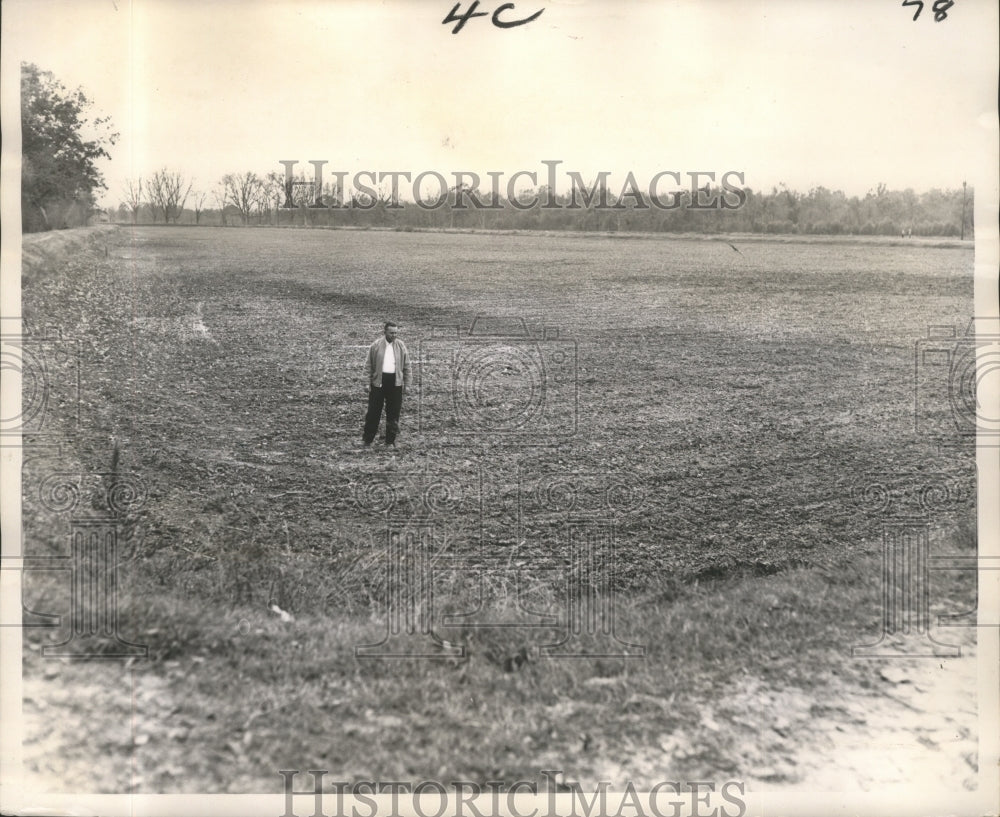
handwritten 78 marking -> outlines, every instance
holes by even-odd
[[[947,12],[954,4],[954,0],[936,0],[932,7],[935,22],[939,22],[943,20],[947,17]],[[913,6],[918,6],[913,18],[913,22],[917,20],[923,10],[924,4],[923,0],[903,0],[902,7]]]

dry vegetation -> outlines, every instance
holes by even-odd
[[[122,634],[151,650],[124,674],[114,661],[61,665],[59,678],[91,690],[89,728],[115,766],[80,773],[94,742],[61,748],[51,772],[81,785],[149,791],[277,791],[279,768],[330,768],[335,779],[518,779],[552,767],[581,782],[630,774],[637,781],[749,778],[772,784],[794,782],[809,717],[830,716],[831,690],[847,698],[879,683],[876,664],[850,659],[850,645],[874,640],[879,620],[879,519],[850,503],[851,484],[868,471],[940,472],[969,489],[975,474],[971,445],[943,447],[913,432],[913,348],[930,324],[967,324],[972,302],[972,256],[968,250],[870,244],[745,243],[736,253],[724,241],[343,231],[172,229],[146,228],[92,234],[67,259],[26,266],[23,313],[33,327],[57,327],[82,346],[80,426],[62,452],[33,448],[25,466],[25,533],[31,554],[62,553],[67,522],[39,505],[38,485],[51,470],[107,471],[117,441],[121,469],[145,480],[149,501],[130,519],[120,570]],[[424,393],[406,396],[399,455],[358,451],[363,406],[362,351],[391,316],[415,356],[429,354],[436,325],[468,326],[478,314],[522,318],[531,330],[558,326],[560,348],[576,357],[575,388],[550,391],[545,415],[518,434],[470,434],[442,381],[422,372]],[[467,645],[464,659],[357,660],[354,646],[378,641],[385,628],[385,522],[359,499],[395,485],[405,515],[424,485],[437,480],[459,487],[433,508],[436,616],[483,607],[479,618],[510,627],[435,626],[441,638]],[[620,638],[645,646],[645,657],[552,659],[538,653],[557,633],[529,611],[564,616],[564,581],[573,558],[565,523],[587,513],[614,522],[615,557],[609,586]],[[774,712],[725,710],[728,693],[742,679],[802,696],[806,714],[778,739],[768,729]],[[966,555],[975,550],[974,509],[968,500],[934,519],[934,548]],[[935,609],[952,612],[974,603],[969,577],[939,573],[931,585]],[[521,400],[517,368],[484,377],[492,411],[503,415]],[[26,631],[26,676],[42,678],[41,631]],[[58,604],[57,584],[40,578],[28,588],[31,607]],[[125,727],[129,683],[138,685],[142,742]],[[609,486],[630,500],[607,510]],[[272,603],[296,616],[285,623],[267,608]]]

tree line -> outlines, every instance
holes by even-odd
[[[22,230],[33,231],[82,225],[99,218],[122,223],[269,226],[313,226],[376,227],[402,229],[437,228],[598,231],[603,232],[743,232],[754,233],[949,236],[972,237],[973,190],[969,188],[891,191],[882,183],[860,197],[818,186],[802,194],[782,184],[767,191],[741,188],[738,207],[703,207],[704,202],[727,194],[715,186],[674,191],[669,208],[644,206],[642,197],[609,192],[576,200],[569,191],[560,192],[543,187],[502,197],[471,187],[452,187],[442,201],[400,202],[385,185],[351,190],[329,181],[318,191],[302,172],[288,180],[283,173],[231,172],[209,187],[196,186],[195,180],[165,167],[147,177],[126,180],[117,208],[105,212],[96,206],[97,193],[107,188],[96,162],[108,158],[118,138],[108,117],[94,114],[92,102],[81,89],[69,90],[51,74],[30,63],[21,64],[22,175],[21,180]]]
[[[490,191],[450,189],[445,201],[408,202],[395,200],[386,187],[370,192],[346,191],[328,182],[318,194],[303,174],[296,177],[290,187],[282,174],[228,173],[209,191],[196,192],[177,174],[162,170],[147,180],[128,181],[125,196],[113,218],[117,222],[268,226],[329,226],[411,229],[558,230],[612,232],[673,232],[972,237],[973,189],[965,187],[922,192],[890,190],[882,183],[861,196],[847,196],[841,191],[818,187],[802,193],[781,185],[764,192],[744,187],[745,202],[738,208],[705,208],[703,204],[726,192],[714,186],[676,192],[672,209],[636,206],[635,197],[617,198],[608,191],[604,205],[571,197],[570,191],[550,194],[546,187],[521,191],[515,198],[490,198]],[[184,188],[185,196],[171,199],[163,190],[175,191]],[[489,206],[476,206],[472,201],[487,202]],[[173,180],[165,189],[163,178]]]

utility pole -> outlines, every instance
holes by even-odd
[[[965,221],[966,203],[966,196],[967,182],[963,180],[963,198],[962,209],[961,228],[961,232],[960,239],[964,240]]]

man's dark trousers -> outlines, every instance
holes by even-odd
[[[377,433],[384,404],[386,416],[386,428],[385,441],[387,445],[393,444],[398,433],[399,418],[401,410],[403,391],[402,386],[396,386],[396,373],[382,373],[382,387],[371,387],[369,391],[368,405],[363,434],[363,440],[365,444],[370,444],[374,439]]]

